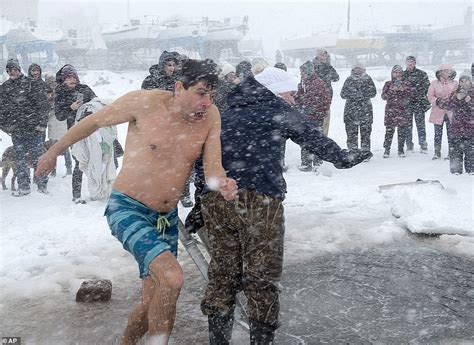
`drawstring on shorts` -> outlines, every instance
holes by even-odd
[[[162,215],[161,214],[157,220],[157,228],[158,232],[162,232],[162,233],[164,239],[166,228],[170,227],[170,223],[166,217],[167,216]]]

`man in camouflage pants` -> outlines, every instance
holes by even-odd
[[[297,89],[297,81],[288,73],[280,69],[269,67],[255,77],[248,77],[228,95],[229,109],[222,114],[222,162],[229,176],[236,179],[240,188],[236,200],[227,202],[210,190],[202,196],[202,212],[209,239],[211,261],[208,274],[209,282],[201,307],[204,314],[208,315],[210,344],[229,344],[232,335],[233,317],[237,293],[242,290],[247,296],[251,344],[272,344],[276,330],[279,326],[279,298],[283,259],[284,239],[284,211],[282,203],[286,192],[286,184],[282,174],[282,159],[281,142],[290,139],[324,160],[334,163],[337,168],[349,168],[370,157],[370,153],[343,150],[333,141],[320,132],[317,127],[287,104],[294,104],[293,94]]]

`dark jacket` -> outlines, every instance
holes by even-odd
[[[314,73],[328,85],[331,91],[331,97],[333,93],[333,91],[331,83],[339,81],[339,77],[340,78],[338,74],[332,65],[328,63],[322,63],[314,62]]]
[[[404,72],[404,78],[410,85],[412,89],[413,97],[411,101],[411,106],[413,111],[418,112],[426,112],[431,106],[427,98],[427,94],[430,83],[427,73],[415,67],[412,71],[406,69]]]
[[[460,100],[457,98],[457,94],[462,90],[458,88],[457,92],[454,92],[447,102],[443,104],[443,108],[453,111],[453,117],[451,125],[451,136],[454,138],[470,139],[474,138],[474,87],[469,88],[471,89],[463,92],[470,96],[470,101],[466,102],[464,98]]]
[[[170,91],[174,91],[174,87],[176,79],[176,75],[169,76],[165,74],[164,67],[165,63],[170,60],[173,60],[177,63],[176,55],[170,52],[164,51],[161,55],[159,59],[159,63],[151,66],[149,70],[150,75],[145,78],[142,84],[141,88],[149,90],[153,89],[157,89]]]
[[[10,79],[6,80],[0,87],[0,98],[1,102],[0,113],[0,128],[7,133],[17,133],[33,131],[39,127],[46,128],[47,123],[49,118],[48,113],[49,109],[46,90],[42,84],[32,78],[23,75],[19,78],[14,80]]]
[[[230,92],[236,87],[236,84],[232,82],[225,79],[219,79],[218,85],[215,98],[214,103],[217,107],[219,109],[220,113],[222,113],[228,109],[227,97]]]
[[[82,84],[77,84],[74,89],[70,89],[63,83],[56,88],[55,98],[54,103],[55,115],[58,121],[62,121],[67,120],[67,125],[68,129],[72,127],[75,123],[76,114],[76,110],[72,110],[69,106],[76,101],[79,93],[83,94],[83,103],[87,103],[92,99],[96,97],[96,95],[88,85]]]
[[[346,100],[344,111],[344,123],[361,124],[369,124],[373,123],[373,107],[370,98],[376,97],[376,88],[371,77],[365,73],[362,76],[358,77],[354,75],[349,76],[344,83],[341,92],[341,98]]]
[[[301,81],[298,86],[298,91],[295,100],[297,106],[301,113],[313,120],[322,120],[327,115],[327,111],[330,107],[332,99],[332,92],[328,85],[324,81],[314,74],[304,74]]]
[[[402,81],[402,90],[395,90],[395,85],[393,80],[386,82],[383,88],[381,98],[387,101],[385,109],[384,125],[388,127],[407,126],[411,122],[410,104],[410,100],[412,96],[412,91],[410,85],[406,81]]]
[[[236,179],[239,189],[253,190],[277,198],[284,199],[286,191],[286,184],[282,172],[281,159],[282,152],[281,147],[283,142],[290,139],[304,148],[322,159],[333,163],[338,168],[349,168],[361,162],[368,157],[364,152],[343,150],[332,140],[326,137],[315,125],[312,121],[307,119],[280,98],[276,96],[252,77],[248,77],[231,92],[228,97],[229,109],[222,114],[222,130],[221,134],[222,152],[222,162],[228,176]]]

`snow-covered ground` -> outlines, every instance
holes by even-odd
[[[348,170],[338,170],[328,163],[324,163],[319,174],[298,171],[300,149],[293,143],[288,141],[286,159],[290,169],[285,175],[288,185],[288,193],[285,201],[286,215],[286,244],[285,265],[297,263],[312,256],[354,248],[367,248],[384,243],[404,240],[408,236],[407,227],[415,231],[446,234],[433,241],[435,245],[463,256],[474,257],[473,184],[474,176],[449,174],[449,161],[443,160],[432,161],[433,125],[427,124],[429,154],[409,153],[405,159],[393,154],[389,159],[382,159],[384,133],[383,118],[385,102],[380,98],[381,88],[390,75],[390,68],[368,68],[379,92],[374,100],[374,120],[372,138],[373,160]],[[66,171],[61,156],[58,161],[58,176],[50,179],[48,196],[33,192],[29,197],[12,198],[9,191],[0,191],[1,221],[0,312],[9,301],[25,298],[39,298],[43,296],[70,293],[72,299],[82,279],[98,277],[114,280],[125,277],[138,279],[138,271],[133,259],[110,234],[103,212],[105,203],[90,201],[85,205],[76,205],[71,202],[71,176],[62,177]],[[80,74],[81,80],[90,86],[102,98],[111,101],[129,91],[139,88],[148,71],[116,73],[107,71],[87,71]],[[342,79],[334,85],[334,95],[329,136],[345,147],[345,132],[342,118],[344,102],[339,96],[343,82],[350,73],[349,69],[338,69]],[[410,186],[381,192],[378,186],[417,180],[439,180],[445,188],[434,185]],[[0,153],[11,144],[10,138],[1,132]],[[125,143],[126,126],[119,127],[120,142]],[[443,157],[447,154],[446,138],[443,138]],[[469,66],[465,64],[456,66],[458,73]],[[88,197],[86,182],[83,182],[83,196]],[[181,247],[181,260],[189,260]],[[180,208],[182,219],[189,210]],[[426,68],[432,80],[435,71]],[[297,69],[291,69],[291,73],[297,74]]]

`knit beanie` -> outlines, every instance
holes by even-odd
[[[79,79],[78,76],[76,69],[72,66],[70,65],[66,65],[61,71],[62,80],[64,81],[65,80],[69,77],[72,76],[76,78],[77,79]]]
[[[235,69],[231,64],[227,63],[226,63],[222,66],[221,70],[221,74],[220,72],[222,78],[225,78],[229,73],[234,72],[235,74]]]
[[[18,60],[14,58],[12,58],[8,60],[6,65],[6,69],[18,69],[16,70],[21,71],[21,68]]]
[[[292,75],[284,70],[273,67],[266,67],[262,72],[255,76],[256,80],[267,88],[276,95],[287,92],[294,91],[298,91],[298,80]]]

